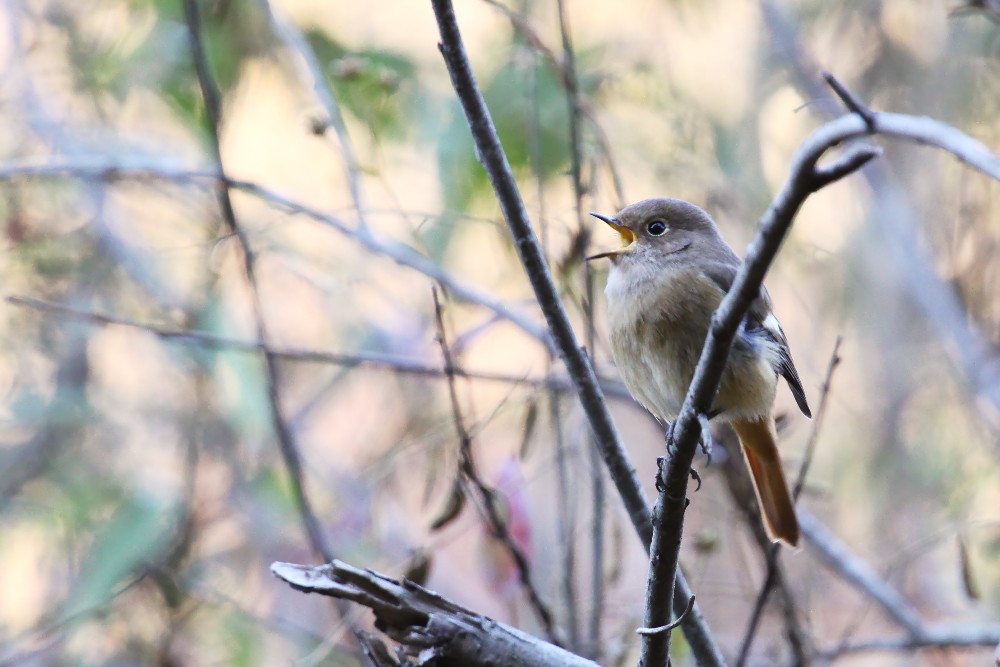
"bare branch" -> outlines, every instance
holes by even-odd
[[[511,627],[468,610],[410,581],[399,582],[369,570],[361,570],[336,560],[327,565],[316,567],[277,562],[271,565],[272,573],[299,591],[326,595],[354,602],[370,608],[375,613],[378,628],[401,645],[410,661],[402,664],[411,665],[432,663],[446,667],[489,665],[543,665],[555,667],[597,667],[595,663]]]
[[[25,177],[47,177],[66,176],[84,179],[111,181],[127,178],[139,180],[150,179],[211,187],[222,184],[255,197],[275,208],[290,214],[303,215],[327,226],[359,244],[371,253],[386,257],[397,264],[411,269],[448,288],[450,294],[461,301],[478,305],[493,312],[497,317],[510,322],[529,335],[551,347],[547,332],[535,322],[473,286],[466,284],[423,255],[407,245],[382,238],[365,227],[354,229],[337,217],[307,206],[253,182],[231,178],[218,172],[193,170],[168,162],[78,158],[64,157],[60,160],[46,163],[28,162],[10,162],[0,166],[0,182]]]
[[[873,112],[848,90],[829,72],[823,72],[823,78],[834,91],[849,110],[861,117],[864,121],[869,133],[875,133],[875,118]]]
[[[811,193],[831,182],[831,176],[841,177],[849,173],[847,165],[857,169],[871,158],[861,152],[857,157],[835,163],[843,166],[825,170],[816,164],[827,150],[848,140],[855,139],[873,132],[942,148],[970,166],[1000,181],[1000,159],[981,144],[956,129],[932,119],[887,113],[875,113],[872,128],[858,115],[844,116],[819,128],[803,144],[794,158],[790,177],[761,220],[760,227],[731,288],[716,312],[693,379],[673,432],[675,455],[670,459],[665,481],[654,512],[654,535],[650,558],[657,567],[652,568],[647,594],[647,626],[659,625],[669,619],[662,600],[669,599],[680,544],[690,467],[701,431],[699,416],[709,413],[735,333],[762,284],[764,276],[786,233],[797,210]],[[642,665],[662,665],[669,652],[669,633],[644,638]]]
[[[206,121],[211,139],[212,156],[218,172],[217,195],[225,224],[238,241],[242,252],[244,269],[251,296],[256,337],[264,344],[263,355],[266,374],[266,385],[272,421],[284,463],[289,473],[292,491],[312,549],[325,561],[332,559],[333,553],[319,524],[310,500],[305,491],[302,461],[290,427],[281,410],[277,359],[267,349],[268,336],[256,276],[256,259],[246,233],[238,223],[231,199],[220,147],[221,95],[211,73],[201,31],[199,11],[196,0],[184,0],[184,10],[197,77],[206,109]]]
[[[372,352],[337,353],[314,350],[269,346],[260,341],[245,341],[215,335],[207,332],[156,325],[117,316],[94,312],[24,296],[13,295],[5,298],[7,303],[60,317],[76,319],[96,326],[111,325],[128,327],[144,331],[164,340],[215,348],[221,348],[253,352],[268,351],[282,360],[352,367],[359,366],[382,369],[404,374],[430,377],[445,378],[447,373],[441,366],[393,354]],[[461,367],[450,369],[454,375],[462,378],[548,388],[563,393],[576,391],[566,376],[524,376],[482,371],[470,371]],[[632,402],[631,396],[620,382],[607,378],[600,378],[602,389],[609,397]]]
[[[476,467],[472,449],[472,439],[465,424],[455,385],[454,364],[447,340],[439,297],[436,288],[433,293],[436,326],[438,331],[437,337],[444,363],[454,424],[459,442],[459,458],[462,475],[477,493],[491,534],[499,541],[510,555],[518,572],[519,578],[528,598],[529,605],[535,613],[550,642],[561,646],[565,642],[558,635],[552,614],[535,586],[530,565],[526,555],[510,534],[507,523],[501,515],[496,492],[483,481]]]
[[[648,546],[651,542],[649,509],[633,467],[616,432],[588,356],[578,344],[541,249],[534,234],[512,173],[466,55],[450,0],[432,0],[442,40],[439,46],[477,147],[477,156],[489,176],[523,265],[545,316],[555,344],[579,393],[581,403],[596,437],[606,465],[643,544]],[[706,665],[721,665],[725,662],[696,607],[686,618],[682,627],[700,663]],[[672,600],[682,611],[691,595],[678,572],[677,598]]]
[[[843,578],[877,603],[892,618],[912,636],[920,636],[924,632],[923,623],[917,610],[896,590],[890,586],[862,559],[851,552],[848,546],[841,541],[808,511],[800,508],[799,517],[802,533],[807,542],[817,553],[823,561]]]
[[[780,545],[771,545],[765,535],[762,544],[766,545],[767,573],[754,605],[737,658],[736,667],[746,664],[763,611],[771,592],[779,582],[784,583],[783,577],[779,572]],[[813,419],[812,426],[802,463],[792,490],[793,501],[797,501],[803,488],[814,455],[819,433],[825,418],[833,375],[840,362],[839,350],[843,339],[838,335],[832,352],[820,393],[820,400]],[[789,611],[794,614],[794,609]]]

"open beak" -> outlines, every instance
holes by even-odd
[[[606,257],[611,257],[627,250],[636,240],[635,234],[628,228],[618,224],[613,219],[597,213],[591,213],[589,214],[603,221],[619,233],[621,239],[622,245],[617,249],[600,253],[587,257],[586,260],[591,260]]]

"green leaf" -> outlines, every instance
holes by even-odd
[[[569,162],[569,111],[565,90],[547,65],[535,60],[527,65],[514,65],[501,68],[484,84],[483,94],[505,151],[515,173],[530,174],[537,167],[543,180],[565,173]],[[449,121],[442,132],[439,144],[438,161],[446,202],[451,209],[464,210],[477,197],[489,194],[489,184],[485,172],[477,161],[469,128],[459,105],[454,102]]]
[[[350,50],[317,28],[304,33],[317,57],[342,109],[366,125],[376,141],[404,137],[411,128],[414,110],[424,107],[415,80],[416,66],[407,56],[390,51],[373,49]]]
[[[82,565],[78,579],[64,605],[63,617],[71,617],[104,604],[114,596],[115,589],[132,577],[144,563],[154,560],[164,549],[169,537],[169,527],[160,508],[147,500],[133,498],[124,499],[97,535]]]

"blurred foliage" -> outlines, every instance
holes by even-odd
[[[272,560],[314,562],[276,441],[263,361],[257,353],[148,329],[201,331],[219,337],[253,341],[256,329],[241,251],[220,220],[215,184],[205,178],[208,137],[180,0],[15,1],[4,4],[4,58],[0,277],[6,292],[146,324],[137,328],[6,303],[0,321],[0,513],[0,664],[358,664],[349,630],[328,600],[288,591],[269,576]],[[687,2],[567,3],[583,104],[578,151],[586,211],[612,212],[619,203],[613,172],[628,199],[676,195],[709,207],[737,251],[778,188],[800,141],[838,107],[813,87],[818,69],[830,69],[872,108],[931,115],[1000,148],[1000,28],[981,10],[949,16],[942,4],[913,1]],[[871,213],[872,195],[854,178],[814,197],[804,208],[768,283],[813,403],[836,335],[847,338],[804,503],[904,592],[926,618],[969,623],[995,619],[1000,608],[998,411],[971,392],[950,347],[914,302]],[[436,47],[438,39],[427,3],[201,0],[202,37],[224,99],[223,156],[227,171],[372,235],[397,253],[419,251],[456,279],[539,321]],[[284,358],[278,363],[278,405],[303,455],[307,492],[338,555],[396,576],[426,554],[427,585],[465,605],[537,632],[508,563],[457,483],[454,418],[441,378],[372,368],[359,358],[339,365]],[[457,385],[483,478],[502,490],[542,593],[564,627],[573,610],[582,634],[591,606],[591,526],[598,510],[606,517],[600,644],[603,664],[633,661],[646,570],[644,555],[613,496],[595,510],[585,428],[571,396],[557,401],[535,385],[467,379]],[[255,253],[258,294],[269,337],[280,348],[394,356],[440,368],[428,278],[364,249],[353,237],[247,193],[233,193],[235,211]],[[587,252],[571,179],[570,106],[560,72],[562,42],[554,2],[512,2],[520,26],[488,3],[457,2],[468,48],[503,144],[581,333],[590,327],[579,257]],[[915,212],[922,249],[989,343],[1000,348],[1000,186],[926,149],[885,142],[887,163]],[[684,560],[704,611],[728,654],[734,653],[757,589],[758,561],[712,466],[702,467],[705,487],[692,504]],[[817,647],[894,634],[899,630],[804,551],[787,560],[789,581]],[[540,344],[475,304],[446,300],[447,333],[460,367],[532,378],[560,370]],[[273,8],[300,30],[342,110],[358,165],[359,200],[353,198],[337,136],[311,131],[316,98],[297,57],[270,21]],[[663,436],[628,400],[612,405],[642,479],[651,480]],[[981,664],[992,648],[957,654],[866,657],[866,664]],[[110,163],[143,169],[141,178],[69,168],[28,177],[13,170],[26,160],[38,165]],[[761,660],[786,659],[779,615],[767,613],[756,653]],[[810,427],[793,419],[783,435],[787,465],[798,465]],[[602,373],[613,378],[598,297],[593,354]],[[577,549],[571,586],[560,536],[568,533]],[[598,228],[590,246],[599,250],[615,240]],[[690,664],[689,648],[678,640],[674,664]],[[180,164],[203,175],[177,177]],[[364,612],[349,622],[372,625]]]
[[[365,125],[368,132],[378,141],[389,139],[403,140],[412,129],[411,123],[419,112],[422,97],[415,85],[416,65],[405,54],[373,49],[349,50],[322,31],[314,28],[306,31],[305,35],[316,56],[324,67],[324,73],[335,94],[339,104]]]
[[[524,63],[513,62],[499,68],[482,83],[483,94],[511,166],[516,173],[526,177],[534,171],[540,179],[548,180],[567,171],[569,163],[569,109],[563,87],[549,66],[537,59],[525,59]],[[493,196],[484,170],[479,166],[464,115],[456,101],[452,106],[447,125],[442,132],[438,155],[439,171],[447,207],[459,210],[467,208],[474,199]],[[525,100],[524,91],[532,91],[532,96]]]

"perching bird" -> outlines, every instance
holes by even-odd
[[[612,353],[626,386],[634,398],[660,420],[673,421],[679,413],[707,337],[712,315],[729,289],[742,262],[722,238],[713,220],[698,206],[676,199],[649,199],[624,208],[613,218],[593,214],[616,230],[621,237],[622,247],[587,258],[607,257],[612,261],[606,289]],[[799,526],[776,444],[773,407],[778,375],[784,376],[800,409],[807,416],[811,416],[802,386],[790,355],[786,338],[773,312],[769,295],[761,288],[734,340],[710,416],[730,423],[739,437],[770,538],[794,546],[799,542]]]

